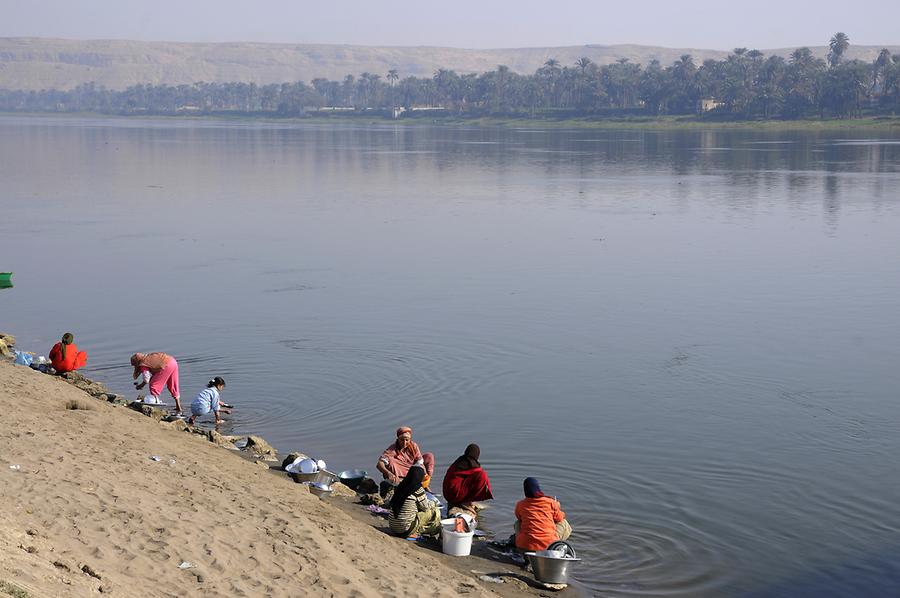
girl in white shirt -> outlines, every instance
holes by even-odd
[[[220,423],[220,411],[224,413],[231,413],[230,407],[219,401],[220,392],[225,388],[225,382],[223,378],[216,376],[213,380],[209,381],[207,387],[191,402],[191,416],[188,421],[192,426],[196,417],[205,415],[211,412],[214,412],[216,424]]]

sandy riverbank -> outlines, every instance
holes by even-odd
[[[482,582],[474,571],[490,566],[498,572],[508,568],[474,557],[454,560],[421,546],[385,535],[382,520],[364,514],[359,506],[321,501],[285,476],[209,442],[204,436],[182,432],[131,410],[92,397],[63,380],[2,360],[0,364],[0,433],[5,440],[0,467],[0,597],[23,589],[23,596],[301,596],[476,596],[537,594],[521,582],[498,584]],[[179,569],[183,561],[196,567]]]

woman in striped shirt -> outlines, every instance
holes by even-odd
[[[407,474],[395,489],[390,505],[390,512],[388,520],[390,531],[395,535],[410,539],[414,539],[421,535],[437,535],[441,530],[440,512],[436,504],[426,497],[422,484],[426,474],[422,466],[411,466]]]

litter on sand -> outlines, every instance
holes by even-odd
[[[481,575],[478,579],[488,582],[500,584],[504,583],[504,580],[502,578],[489,575]]]
[[[154,455],[150,457],[150,459],[157,462],[161,461],[161,457],[156,455]]]
[[[195,565],[189,562],[185,561],[184,561],[177,567],[180,569],[186,569],[195,568]]]
[[[21,466],[17,464],[13,464],[15,465],[10,465],[9,467],[11,470],[18,471],[21,469]]]

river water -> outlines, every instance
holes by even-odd
[[[237,404],[230,431],[260,433],[282,450],[299,449],[327,460],[331,469],[372,466],[398,425],[409,424],[422,448],[436,453],[440,474],[469,442],[478,442],[496,494],[485,524],[506,534],[524,476],[537,476],[548,494],[558,496],[575,530],[579,581],[601,596],[884,596],[900,594],[900,132],[822,132],[550,130],[16,117],[0,117],[0,270],[14,270],[15,288],[0,291],[0,327],[18,335],[21,346],[46,352],[65,330],[91,355],[86,374],[128,391],[131,352],[163,350],[178,357],[186,403],[216,374],[228,380],[224,399]]]

